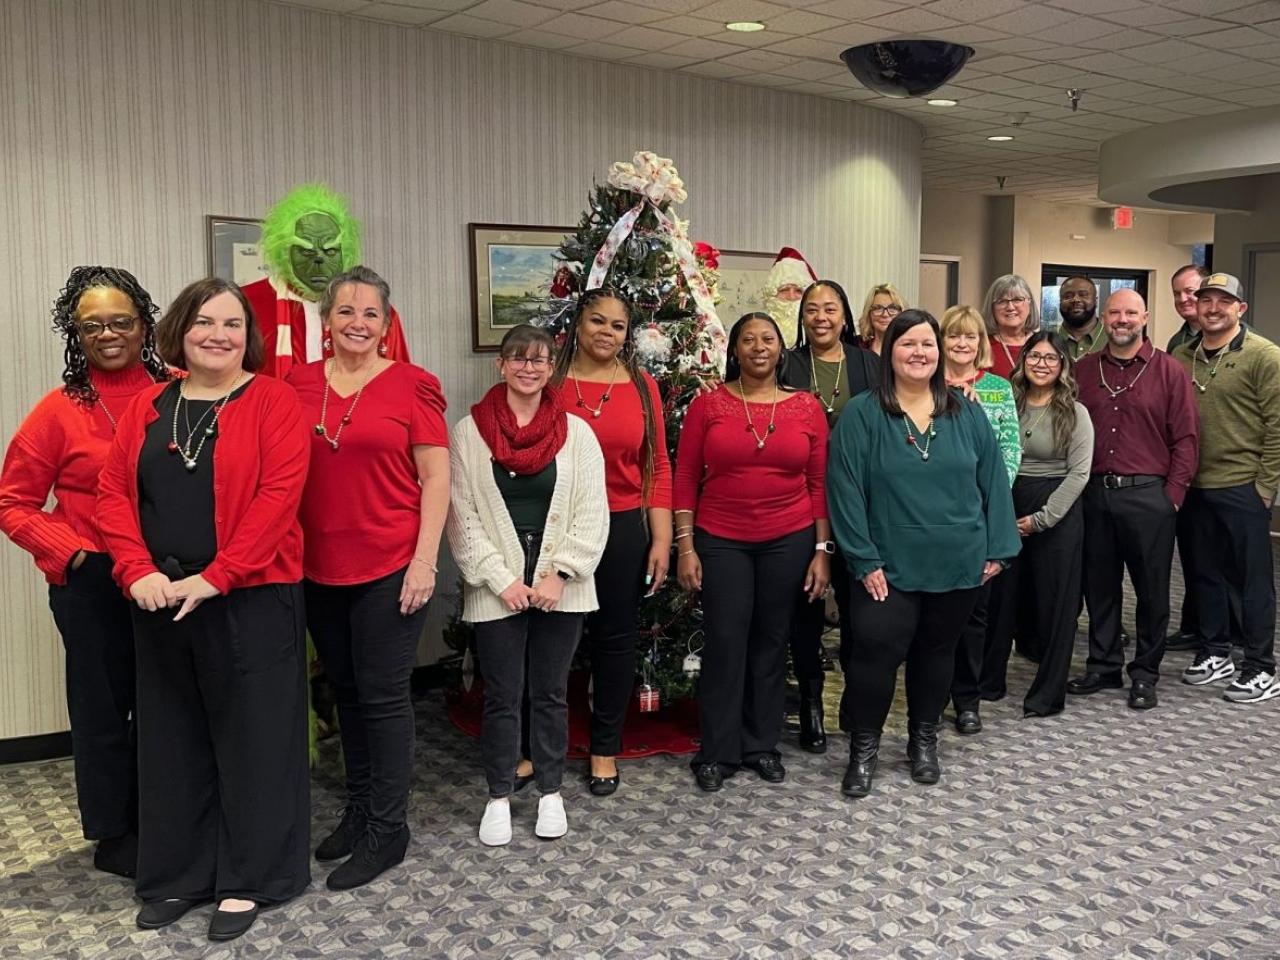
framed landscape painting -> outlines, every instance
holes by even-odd
[[[720,250],[718,272],[720,276],[719,291],[721,301],[717,306],[717,312],[727,332],[739,317],[746,313],[763,309],[761,292],[776,257],[776,253],[728,250]]]
[[[536,316],[547,293],[557,265],[553,255],[565,236],[574,230],[570,227],[561,227],[472,223],[468,227],[473,308],[473,352],[496,352],[507,330]]]

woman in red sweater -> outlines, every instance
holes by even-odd
[[[640,369],[635,356],[630,302],[611,289],[586,290],[579,301],[570,338],[558,357],[554,382],[561,386],[566,410],[584,419],[595,433],[604,454],[610,518],[609,538],[594,578],[601,608],[586,618],[593,686],[593,706],[588,787],[595,796],[607,796],[616,791],[620,776],[615,759],[622,749],[622,731],[633,688],[638,637],[638,610],[642,593],[653,594],[666,577],[671,555],[671,475],[660,396],[655,379]]]
[[[774,320],[762,312],[741,317],[730,332],[726,383],[692,401],[685,417],[676,464],[674,494],[678,573],[682,587],[701,591],[706,636],[698,696],[702,744],[692,763],[698,785],[705,791],[720,790],[724,777],[745,766],[770,783],[786,778],[776,747],[783,721],[787,642],[795,599],[802,590],[816,601],[830,581],[829,556],[832,551],[824,490],[828,427],[822,406],[810,393],[785,387],[779,370],[783,338]]]
[[[211,940],[230,940],[250,929],[260,905],[279,903],[299,894],[309,883],[309,797],[301,531],[296,516],[308,466],[307,431],[294,390],[279,381],[256,375],[265,353],[250,307],[237,285],[210,277],[181,291],[156,331],[160,357],[189,372],[185,379],[143,391],[124,412],[101,476],[97,515],[119,585],[135,602],[139,776],[138,925],[146,930],[166,926],[203,902],[219,901],[208,930]]]
[[[321,319],[333,358],[293,367],[286,380],[297,390],[308,424],[313,424],[310,468],[300,514],[305,537],[304,568],[308,628],[336,694],[348,789],[347,807],[338,825],[315,851],[318,861],[348,858],[327,877],[328,888],[339,890],[362,886],[404,859],[409,838],[406,816],[414,741],[410,680],[429,600],[435,586],[437,552],[449,504],[449,456],[444,397],[436,377],[413,364],[386,359],[382,345],[391,325],[388,283],[367,267],[357,266],[331,280],[320,304]]]
[[[95,506],[98,479],[118,421],[133,396],[170,374],[154,350],[155,307],[148,293],[128,271],[108,266],[75,267],[52,309],[54,325],[65,341],[64,385],[46,395],[22,423],[8,447],[0,480],[0,528],[14,543],[30,552],[49,584],[50,606],[65,647],[67,696],[79,807],[84,837],[98,842],[94,857],[97,869],[133,878],[137,851],[136,758],[130,726],[134,705],[134,640],[128,605],[111,580],[111,564],[98,528]],[[44,509],[51,490],[55,507]]]

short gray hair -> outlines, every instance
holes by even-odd
[[[389,285],[378,273],[363,265],[356,265],[334,277],[327,286],[320,304],[320,313],[322,317],[327,318],[333,307],[338,293],[342,286],[349,283],[360,284],[374,287],[379,293],[384,316],[389,321],[391,313]]]
[[[1007,274],[997,278],[990,286],[983,301],[982,313],[989,335],[994,337],[998,330],[994,317],[994,302],[1011,294],[1027,297],[1029,303],[1028,315],[1023,327],[1024,334],[1032,334],[1040,329],[1040,315],[1037,301],[1027,282],[1021,275]]]

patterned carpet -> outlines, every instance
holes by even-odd
[[[825,757],[800,753],[791,730],[783,747],[789,780],[776,787],[741,773],[717,796],[699,794],[684,760],[657,757],[625,765],[620,793],[605,800],[588,795],[575,768],[565,791],[571,829],[567,839],[547,843],[532,837],[537,798],[528,790],[514,803],[516,837],[508,848],[485,849],[474,836],[485,796],[477,745],[448,725],[438,693],[421,702],[411,844],[407,863],[367,888],[339,895],[326,890],[321,867],[309,894],[265,914],[244,940],[216,948],[204,939],[210,907],[194,912],[166,931],[145,934],[132,925],[136,906],[129,883],[91,871],[89,845],[79,838],[70,763],[63,761],[0,769],[0,958],[379,957],[1000,958],[1280,958],[1280,781],[1275,777],[1280,700],[1251,708],[1222,702],[1219,687],[1193,688],[1176,682],[1189,654],[1169,654],[1159,710],[1129,711],[1122,689],[1070,701],[1064,716],[1022,721],[1019,701],[1031,677],[1030,665],[1014,656],[1008,700],[984,706],[985,733],[977,737],[943,736],[943,783],[928,788],[911,783],[903,756],[905,723],[899,703],[886,736],[875,792],[863,801],[845,801],[838,792],[847,742],[837,735]],[[319,837],[337,814],[335,743],[327,742],[313,792]]]

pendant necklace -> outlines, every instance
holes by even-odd
[[[372,374],[359,386],[341,419],[334,434],[331,438],[327,431],[327,409],[329,396],[331,389],[331,380],[335,362],[332,358],[326,361],[325,387],[323,394],[320,422],[313,427],[315,434],[324,438],[328,443],[332,452],[338,452],[340,436],[344,428],[352,422],[352,416],[364,389],[376,374]]]
[[[116,419],[111,413],[99,394],[95,400],[106,416],[111,426],[112,435],[115,436],[117,429],[117,423]]]
[[[1144,362],[1137,374],[1130,383],[1113,388],[1107,382],[1105,375],[1106,360],[1102,359],[1099,363],[1099,379],[1100,385],[1110,396],[1113,400],[1122,394],[1126,393],[1133,389],[1151,364]]]
[[[609,400],[617,378],[618,370],[621,365],[619,360],[615,357],[611,378],[607,387],[597,407],[590,407],[584,400],[581,393],[579,382],[579,378],[570,371],[577,397],[577,406],[590,411],[592,418],[600,418],[605,403]]]
[[[923,447],[913,431],[913,426],[904,412],[902,418],[906,432],[906,442],[919,453],[921,460],[927,462],[930,456],[929,448],[933,439],[936,435],[936,431],[934,427],[934,418],[930,416],[926,429],[921,434],[924,438]]]
[[[1029,426],[1024,431],[1024,436],[1028,439],[1032,437],[1034,431],[1039,425],[1044,418],[1051,406],[1051,402],[1045,404],[1041,409],[1039,413]]]
[[[1223,357],[1229,352],[1229,347],[1220,348],[1211,366],[1207,353],[1203,357],[1203,361],[1208,369],[1208,379],[1203,384],[1196,378],[1196,365],[1202,354],[1203,348],[1201,342],[1193,353],[1191,376],[1194,385],[1201,394],[1205,393],[1216,374]]]
[[[761,450],[765,448],[767,438],[775,431],[775,418],[778,392],[776,379],[773,388],[773,396],[769,421],[764,435],[762,437],[756,430],[741,381],[739,380],[737,384],[739,395],[742,402],[747,421],[747,431],[751,433],[756,441],[756,449]]]
[[[190,473],[196,471],[198,458],[207,440],[216,434],[219,416],[245,374],[241,371],[226,394],[212,403],[198,419],[194,428],[190,426],[189,415],[189,401],[185,398],[184,389],[186,380],[180,381],[178,387],[178,400],[175,406],[172,425],[172,440],[167,446],[168,452],[181,454],[185,469]],[[178,444],[178,416],[181,408],[188,433],[185,444]],[[212,412],[212,420],[201,432],[200,427],[204,420]],[[193,452],[192,443],[197,432],[200,432],[200,439]]]
[[[823,398],[817,378],[817,361],[810,344],[809,351],[811,366],[811,389],[814,396],[822,403],[827,414],[833,413],[835,401],[840,395],[840,381],[843,374],[845,359],[843,347],[838,365],[830,399]]]

